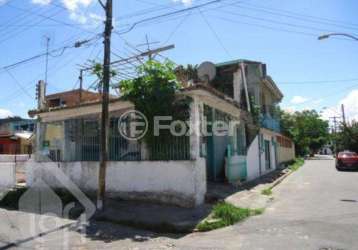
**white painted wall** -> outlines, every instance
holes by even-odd
[[[16,162],[14,161],[20,162],[20,161],[22,162],[26,161],[30,158],[29,155],[0,155],[0,162]]]
[[[260,160],[261,162],[261,175],[264,175],[276,169],[277,168],[276,163],[274,147],[272,143],[272,139],[274,136],[269,134],[263,133],[263,136],[264,140],[269,140],[270,142],[271,164],[271,169],[266,170],[266,165],[265,154],[266,153],[262,152],[259,157],[259,135],[256,136],[252,143],[249,147],[247,154],[247,170],[248,176],[247,180],[250,181],[260,177]]]
[[[201,158],[199,160],[193,161],[147,161],[125,162],[108,162],[106,178],[106,190],[109,196],[128,199],[148,200],[188,207],[196,206],[203,203],[206,190],[206,170],[205,159]],[[84,192],[93,192],[97,190],[98,184],[98,169],[99,165],[97,162],[43,163],[28,161],[26,166],[27,174],[27,184],[30,186],[35,182],[36,178],[40,178],[53,188],[66,188],[56,179],[53,169],[58,167],[66,175]]]
[[[259,177],[260,176],[259,155],[259,136],[256,136],[255,138],[249,147],[247,154],[247,180],[250,181],[255,179]]]
[[[16,183],[16,178],[15,163],[7,162],[8,163],[2,162],[0,162],[0,188],[10,188],[15,187]]]

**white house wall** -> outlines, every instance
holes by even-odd
[[[258,159],[259,159],[259,140],[257,135],[249,147],[247,154],[247,181],[250,181],[255,179],[259,177],[260,175],[260,163]]]
[[[265,153],[263,152],[259,154],[259,135],[257,135],[249,147],[247,154],[247,181],[251,181],[274,170],[276,169],[276,157],[274,147],[272,143],[272,138],[275,136],[263,132],[263,136],[264,140],[269,140],[270,142],[271,164],[271,169],[266,169],[266,166]],[[262,145],[262,150],[264,150],[264,145]]]
[[[188,207],[196,206],[203,203],[206,190],[206,170],[205,159],[200,159],[195,161],[156,161],[108,162],[106,178],[106,192],[110,197],[117,198],[140,200],[148,200]],[[66,188],[56,178],[55,171],[58,167],[68,177],[84,192],[89,193],[93,193],[97,190],[98,184],[98,172],[99,164],[95,162],[79,162],[65,163],[67,162],[55,163],[51,162],[45,163],[38,163],[31,161],[26,164],[27,178],[27,184],[30,186],[39,178],[53,188]]]
[[[16,172],[15,167],[16,163],[12,162],[0,162],[0,188],[10,188],[15,187],[16,183]]]

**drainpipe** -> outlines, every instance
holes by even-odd
[[[240,63],[240,68],[242,73],[243,85],[244,83],[245,96],[247,104],[248,111],[251,112],[251,107],[249,98],[248,89],[246,78],[245,71],[245,67],[244,63]]]

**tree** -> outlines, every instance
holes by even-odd
[[[296,152],[298,155],[313,154],[315,153],[323,146],[329,141],[329,126],[328,122],[321,119],[318,113],[314,110],[306,110],[301,112],[296,112],[292,114],[282,111],[280,115],[281,125],[282,132],[288,136],[293,139],[296,147]]]
[[[346,124],[342,124],[339,131],[336,136],[337,143],[337,147],[338,151],[347,150],[358,152],[358,122],[354,122],[350,125]]]
[[[153,121],[155,116],[172,116],[174,120],[179,120],[186,121],[189,116],[189,105],[191,100],[185,98],[178,100],[175,94],[181,87],[180,82],[178,82],[174,69],[174,64],[169,61],[163,63],[153,60],[149,60],[137,69],[138,77],[134,79],[124,80],[119,83],[120,92],[124,98],[134,103],[136,109],[143,113],[147,117],[148,123],[148,131],[144,138],[149,146],[154,140],[154,123]]]

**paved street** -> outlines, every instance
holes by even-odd
[[[358,249],[358,172],[337,172],[334,166],[334,160],[310,160],[300,169],[288,177],[278,186],[274,190],[275,201],[268,207],[263,215],[251,218],[232,227],[205,233],[197,233],[184,236],[163,236],[148,232],[135,230],[103,223],[91,226],[86,241],[81,242],[80,234],[70,230],[69,242],[76,249],[251,249],[270,249],[275,250],[286,249]],[[14,230],[23,226],[24,220],[15,220],[14,216],[18,217],[17,212],[3,211],[2,209],[0,235],[4,247],[8,240],[28,238],[16,248],[30,249],[38,238],[29,238],[29,235],[17,235]],[[45,249],[49,246],[53,249],[60,249],[64,241],[56,230],[42,237]],[[26,213],[21,215],[27,217]]]

